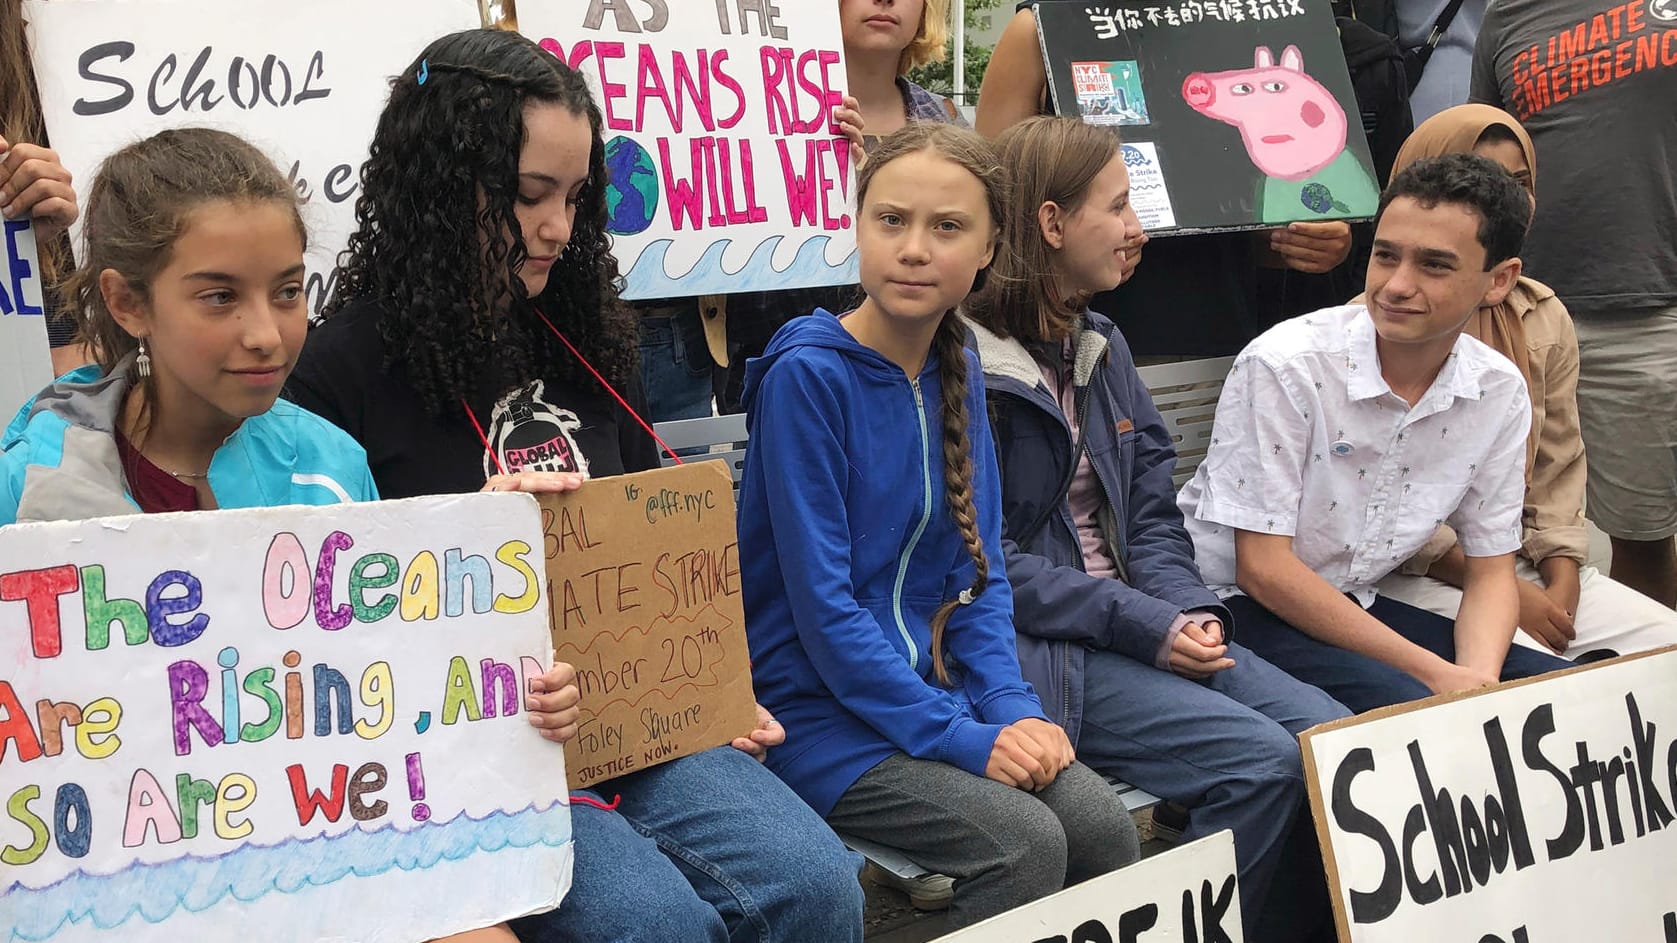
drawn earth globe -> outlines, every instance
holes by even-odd
[[[608,216],[608,232],[615,235],[636,235],[649,228],[658,209],[659,195],[657,172],[650,155],[640,144],[625,136],[616,136],[605,144],[605,159],[609,180],[606,196]]]

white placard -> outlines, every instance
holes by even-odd
[[[1148,943],[1239,943],[1243,940],[1237,873],[1232,833],[1225,830],[1050,896],[938,939],[937,943],[1114,943],[1121,940]]]
[[[0,879],[0,941],[348,940],[410,943],[553,908],[569,886],[572,846],[563,752],[528,725],[522,691],[550,660],[540,515],[529,496],[471,495],[337,506],[150,515],[0,528]]]
[[[236,132],[264,149],[297,185],[310,231],[307,290],[311,311],[318,312],[333,285],[335,261],[354,228],[354,202],[377,119],[387,99],[390,79],[407,67],[430,41],[444,34],[481,25],[474,0],[27,0],[23,4],[46,123],[53,144],[85,193],[102,161],[117,149],[170,127],[208,126]]]
[[[6,259],[4,278],[0,283],[0,429],[9,421],[17,409],[42,389],[52,378],[42,293],[41,266],[31,225],[28,220],[5,220],[0,247]]]
[[[1559,943],[1677,940],[1677,703],[1677,648],[1503,686],[1487,693],[1405,705],[1313,729],[1304,735],[1306,769],[1342,940],[1363,943],[1430,941],[1477,943]]]
[[[1131,203],[1144,230],[1152,230],[1176,227],[1176,219],[1168,189],[1158,156],[1156,143],[1150,142],[1135,142],[1119,145],[1131,182]]]
[[[519,29],[584,74],[604,112],[614,251],[626,279],[626,298],[653,298],[845,284],[856,280],[854,230],[849,204],[854,180],[847,143],[834,135],[830,115],[847,85],[836,4],[782,0],[649,0],[633,3],[602,0],[522,0],[518,6]]]

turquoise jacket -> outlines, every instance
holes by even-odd
[[[72,520],[139,513],[120,465],[113,429],[130,382],[131,357],[105,376],[96,365],[79,368],[55,381],[21,409],[0,440],[0,526],[18,522]],[[378,499],[363,449],[352,438],[322,418],[282,399],[264,414],[245,420],[216,452],[209,470],[209,482],[219,506],[226,509],[288,505],[322,505]]]

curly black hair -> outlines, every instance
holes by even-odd
[[[635,316],[618,298],[618,266],[607,235],[606,170],[600,111],[580,74],[528,39],[510,31],[475,28],[434,40],[394,81],[360,177],[356,230],[338,261],[338,281],[322,315],[330,319],[357,298],[377,301],[387,369],[400,362],[427,409],[435,416],[457,410],[492,371],[519,384],[540,377],[589,389],[596,382],[541,322],[536,309],[548,316],[612,384],[620,388],[639,371]],[[515,213],[521,148],[525,142],[524,109],[531,102],[558,104],[587,119],[592,131],[589,178],[578,194],[573,233],[553,269],[544,292],[532,302],[518,273],[528,254]]]
[[[1428,210],[1441,203],[1457,204],[1479,215],[1477,238],[1486,251],[1485,272],[1520,253],[1530,224],[1532,210],[1531,197],[1515,178],[1494,161],[1469,153],[1453,153],[1415,161],[1394,177],[1382,194],[1376,218],[1376,227],[1392,202],[1401,197],[1410,197]]]

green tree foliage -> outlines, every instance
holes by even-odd
[[[975,44],[973,40],[979,17],[1002,6],[1002,0],[966,0],[965,16],[967,29],[967,40],[965,49],[966,97],[967,104],[976,104],[981,81],[991,54],[990,46]],[[936,94],[948,96],[954,93],[953,70],[953,29],[943,60],[925,65],[911,71],[906,77]]]

